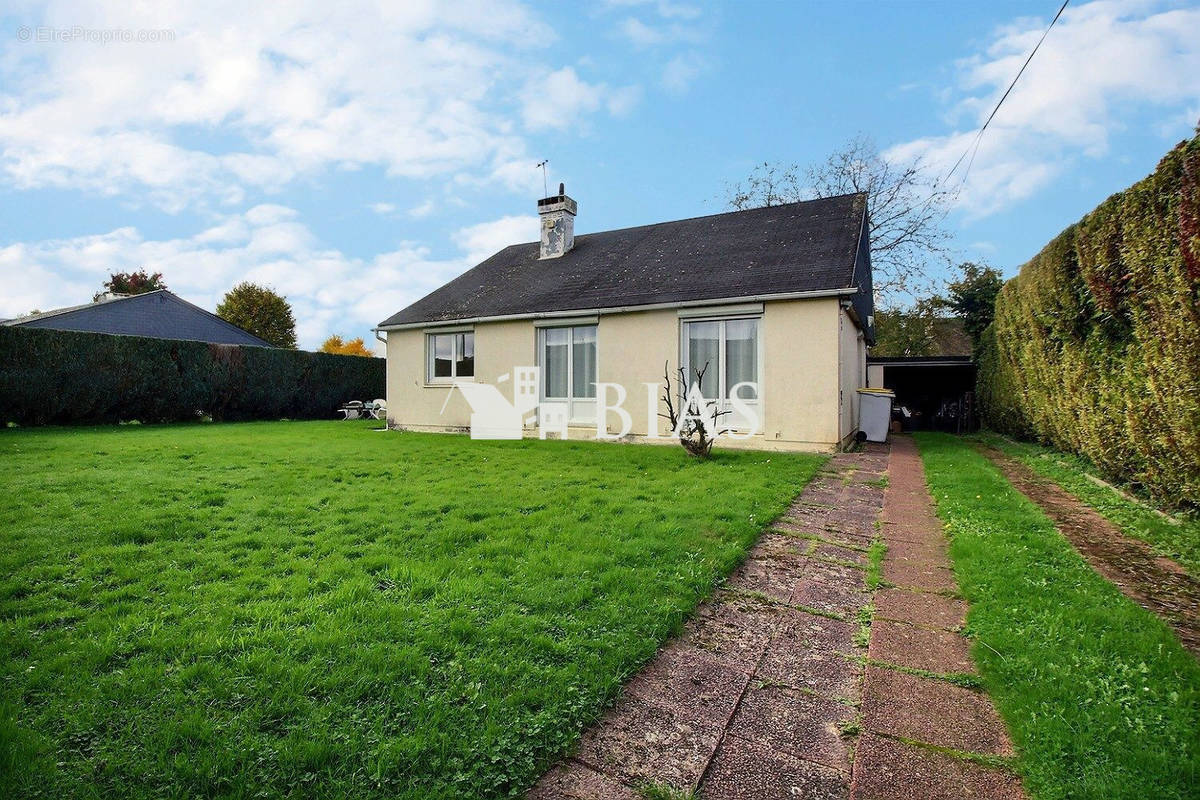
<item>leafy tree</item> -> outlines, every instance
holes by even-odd
[[[977,352],[984,331],[993,320],[996,298],[1004,282],[999,270],[971,262],[965,262],[958,267],[962,277],[947,284],[947,296],[941,300],[942,304],[963,320],[963,324],[971,340],[973,349]]]
[[[216,310],[218,316],[277,347],[295,349],[297,345],[293,312],[286,299],[270,289],[248,282],[242,282],[226,293]]]
[[[340,336],[335,334],[329,337],[319,348],[320,352],[345,355],[369,357],[376,355],[366,348],[363,338],[359,337],[345,342]]]
[[[119,272],[111,273],[108,280],[102,284],[102,291],[93,296],[93,301],[98,301],[106,294],[135,295],[160,290],[167,289],[161,272],[149,274],[144,269],[129,273]]]
[[[804,168],[793,165],[764,163],[756,166],[746,180],[726,187],[728,206],[740,210],[867,191],[875,291],[881,303],[927,287],[930,262],[945,259],[951,236],[944,223],[953,195],[919,158],[903,161],[886,160],[868,137],[858,135],[823,161]]]
[[[936,328],[941,301],[937,298],[922,298],[908,308],[894,307],[877,309],[875,316],[876,343],[871,349],[872,356],[902,357],[935,355],[937,350]]]

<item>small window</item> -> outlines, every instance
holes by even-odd
[[[434,334],[427,335],[427,351],[428,355],[427,374],[427,382],[449,382],[457,378],[474,377],[474,332]]]

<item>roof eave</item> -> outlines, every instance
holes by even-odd
[[[679,308],[692,308],[742,303],[838,297],[853,295],[859,291],[858,287],[851,286],[841,288],[726,297],[684,301],[594,308],[484,316],[448,319],[418,321],[388,325],[380,324],[371,330],[378,332],[493,322],[595,316]]]

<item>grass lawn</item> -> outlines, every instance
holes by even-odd
[[[970,607],[968,630],[977,639],[972,649],[983,678],[1020,751],[1019,766],[1034,798],[1193,798],[1200,783],[1200,666],[1158,618],[1136,605],[1089,567],[1038,508],[1012,487],[996,468],[964,439],[942,434],[920,434],[917,439],[940,517],[947,523],[956,575]]]
[[[1036,472],[1053,481],[1110,520],[1127,535],[1149,543],[1155,551],[1177,561],[1193,576],[1200,576],[1200,517],[1180,515],[1165,517],[1152,510],[1152,506],[1131,500],[1108,487],[1099,485],[1087,477],[1097,473],[1084,459],[1034,444],[1015,441],[992,433],[981,433],[979,439],[1020,460]]]
[[[820,456],[719,452],[711,463],[694,463],[679,448],[566,442],[474,442],[463,436],[380,433],[360,423],[277,423],[0,431],[0,797],[484,797],[517,794],[574,741],[629,676],[737,563],[760,530],[781,512],[823,461]]]

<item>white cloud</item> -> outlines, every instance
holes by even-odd
[[[603,5],[608,8],[619,8],[624,9],[637,7],[654,9],[661,17],[668,18],[693,19],[701,15],[700,7],[684,3],[675,3],[668,0],[604,0]]]
[[[485,2],[332,5],[312,0],[269,7],[242,3],[195,4],[176,0],[145,7],[112,0],[60,1],[29,12],[31,25],[172,29],[175,41],[152,44],[27,43],[12,37],[0,43],[0,175],[18,189],[48,186],[136,198],[175,212],[196,204],[218,207],[242,202],[247,188],[278,191],[300,176],[329,168],[382,167],[390,176],[424,178],[463,171],[503,179],[506,164],[525,155],[525,141],[513,121],[526,106],[528,80],[549,73],[574,115],[622,107],[622,94],[541,62],[529,49],[554,38],[554,31],[516,0]],[[536,127],[552,126],[558,118],[546,111],[529,115]]]
[[[682,42],[695,44],[708,36],[708,27],[697,22],[701,12],[694,7],[659,4],[657,7],[659,19],[649,22],[642,18],[632,16],[623,18],[618,24],[618,32],[637,48],[653,48],[672,43]]]
[[[433,199],[428,199],[411,208],[407,212],[409,216],[418,219],[424,218],[430,215],[438,206]]]
[[[466,254],[466,260],[473,265],[484,260],[509,245],[529,242],[537,240],[540,231],[538,218],[534,215],[513,215],[463,228],[454,235],[455,242]]]
[[[679,93],[685,91],[691,84],[705,70],[705,63],[702,57],[695,53],[685,53],[673,57],[664,67],[660,81],[662,86],[669,91]]]
[[[375,213],[381,216],[388,216],[394,213],[398,209],[394,204],[386,202],[376,202],[374,203],[368,204],[368,208]]]
[[[660,44],[667,40],[666,33],[658,28],[649,25],[636,18],[631,17],[624,19],[620,25],[620,30],[625,37],[634,44],[641,47],[648,47]]]
[[[260,205],[240,215],[231,215],[194,236],[163,240],[146,240],[135,227],[122,227],[105,234],[32,242],[21,242],[0,248],[0,273],[24,276],[0,298],[0,319],[88,301],[110,272],[142,268],[163,273],[168,286],[180,296],[212,311],[226,290],[244,279],[267,285],[286,296],[294,308],[301,347],[315,348],[333,332],[352,338],[361,335],[371,344],[371,327],[508,244],[533,240],[538,232],[536,217],[506,217],[460,229],[451,239],[463,253],[459,258],[433,259],[426,247],[410,241],[368,260],[351,257],[337,250],[323,247],[290,207]]]
[[[1175,121],[1173,137],[1188,135],[1192,125],[1181,122],[1180,109],[1198,107],[1200,96],[1200,8],[1174,8],[1142,0],[1101,0],[1067,9],[985,133],[960,198],[963,207],[974,216],[990,213],[1030,195],[1054,179],[1073,158],[1107,157],[1110,135],[1122,129],[1135,110]],[[982,51],[962,62],[948,118],[957,128],[953,133],[926,137],[892,147],[885,155],[900,158],[922,155],[934,168],[946,172],[973,141],[977,127],[982,124],[1044,30],[1048,19],[1020,19],[997,30]]]
[[[576,122],[581,115],[597,110],[603,103],[614,116],[627,113],[636,102],[638,96],[635,87],[612,89],[602,83],[591,84],[581,79],[573,67],[568,66],[544,75],[534,76],[527,83],[523,93],[523,116],[526,126],[534,130],[547,128],[564,129]]]

